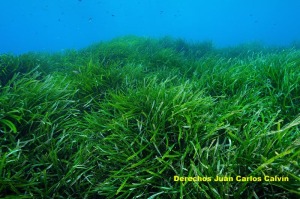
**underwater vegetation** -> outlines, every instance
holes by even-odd
[[[300,50],[295,48],[269,48],[254,44],[221,49],[215,49],[211,42],[189,43],[183,40],[167,37],[156,39],[126,36],[107,42],[99,43],[78,51],[70,50],[63,53],[29,53],[18,56],[4,54],[0,55],[0,198],[192,198],[298,198],[300,193]]]

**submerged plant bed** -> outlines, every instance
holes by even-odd
[[[298,198],[300,194],[300,51],[292,48],[268,48],[256,45],[245,45],[223,49],[216,49],[208,42],[191,44],[184,41],[170,38],[153,39],[130,36],[115,39],[109,42],[96,44],[88,48],[77,51],[72,50],[57,54],[28,53],[20,56],[0,54],[0,198],[186,198]]]

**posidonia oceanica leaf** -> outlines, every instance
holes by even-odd
[[[1,119],[0,122],[1,123],[5,126],[7,126],[13,133],[17,133],[17,129],[15,125],[10,121],[6,119]]]

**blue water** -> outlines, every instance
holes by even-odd
[[[210,40],[218,47],[237,45],[241,43],[257,41],[272,45],[287,45],[296,40],[300,41],[300,0],[187,0],[0,0],[0,53],[13,53],[18,54],[30,51],[61,51],[71,48],[79,49],[87,46],[95,42],[104,41],[120,36],[131,34],[140,36],[155,37],[169,36],[178,37],[191,41],[201,41]]]

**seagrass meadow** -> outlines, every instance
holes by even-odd
[[[99,43],[80,50],[70,50],[60,53],[29,53],[18,55],[0,54],[0,198],[175,198],[210,198],[214,199],[233,198],[300,198],[300,51],[298,47],[283,48],[267,47],[255,43],[225,48],[215,48],[211,42],[194,43],[168,37],[156,39],[131,36],[125,36],[106,42]],[[225,181],[215,181],[216,177]]]

